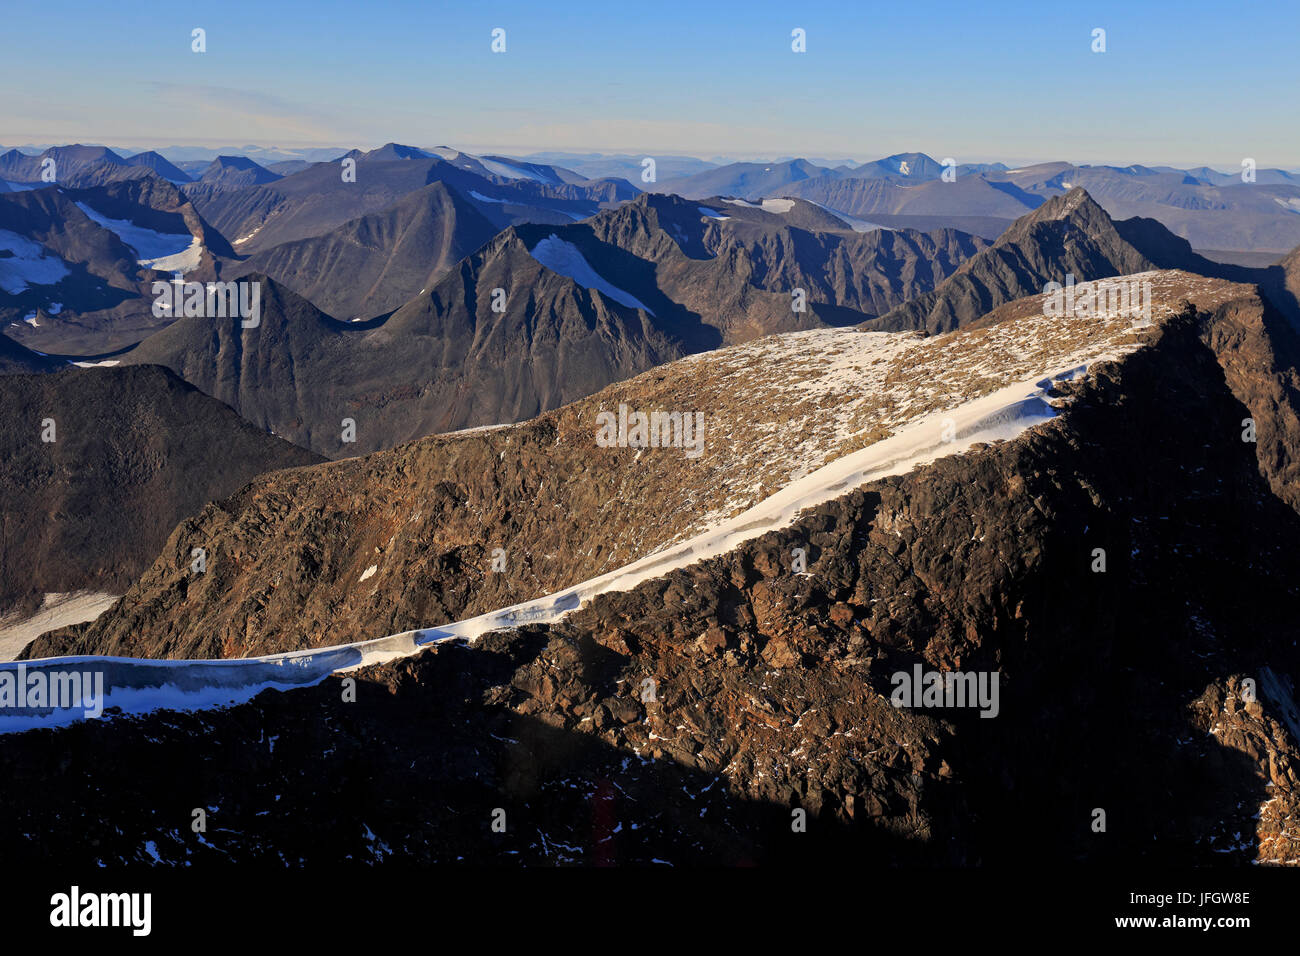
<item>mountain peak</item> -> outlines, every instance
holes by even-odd
[[[1098,215],[1110,218],[1103,208],[1097,203],[1083,187],[1076,186],[1064,193],[1049,199],[1022,219],[1021,222],[1028,223],[1065,219],[1076,214]]]

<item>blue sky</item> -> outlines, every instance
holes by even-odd
[[[905,149],[960,161],[1056,159],[1235,166],[1247,155],[1263,166],[1300,167],[1297,70],[1300,4],[1074,3],[647,2],[451,3],[397,0],[177,3],[44,0],[6,6],[0,57],[0,144],[84,141],[131,145],[377,145],[387,141],[487,150],[577,149],[742,157],[809,156],[865,160]],[[207,53],[190,52],[193,27],[207,30]],[[791,53],[790,32],[806,29],[807,53]],[[507,30],[505,54],[489,51],[494,27]],[[1107,30],[1107,53],[1090,51],[1095,27]]]

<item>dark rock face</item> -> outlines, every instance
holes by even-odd
[[[5,409],[0,444],[0,606],[54,592],[88,588],[121,591],[151,562],[176,523],[216,496],[229,495],[263,471],[319,462],[318,456],[269,435],[241,420],[232,410],[158,367],[74,369],[53,374],[0,376],[0,403]],[[46,420],[52,420],[52,441],[43,441]]]
[[[68,862],[261,860],[280,866],[343,860],[731,863],[804,859],[1023,865],[1068,861],[1240,864],[1254,858],[1293,862],[1300,775],[1292,689],[1300,667],[1295,616],[1300,517],[1273,492],[1294,487],[1286,467],[1241,438],[1243,417],[1269,424],[1278,413],[1266,389],[1232,384],[1255,377],[1250,350],[1215,349],[1240,317],[1193,317],[1172,320],[1156,344],[1065,388],[1074,398],[1066,413],[1024,436],[865,486],[731,552],[591,603],[558,626],[489,635],[472,648],[450,645],[358,673],[355,703],[340,678],[224,711],[118,720],[0,738],[0,789],[10,820],[3,837],[6,859]],[[890,675],[916,666],[1000,674],[999,715],[986,720],[974,709],[894,708]],[[196,807],[210,813],[202,841],[189,828]],[[793,548],[807,549],[808,574],[791,573]],[[793,810],[807,811],[807,834],[792,831]],[[505,811],[505,833],[492,831],[495,811]]]
[[[774,332],[859,323],[933,289],[989,244],[980,238],[947,228],[924,234],[913,230],[853,232],[828,212],[801,201],[782,214],[711,200],[701,203],[672,196],[648,194],[588,221],[553,231],[579,248],[590,263],[661,314],[667,310],[683,311],[718,333],[727,345]],[[793,312],[790,299],[794,289],[806,291],[807,312]],[[530,247],[549,231],[538,227],[520,227]],[[729,217],[724,221],[702,214],[702,207]]]
[[[476,425],[523,420],[685,354],[680,339],[656,327],[648,315],[610,301],[565,277],[546,272],[508,231],[491,245],[512,244],[504,255],[473,257],[381,325],[341,323],[330,318],[305,299],[263,275],[247,275],[239,281],[260,283],[262,319],[256,328],[243,328],[238,320],[182,317],[121,357],[125,363],[163,365],[256,424],[329,457],[352,457],[432,434]],[[509,289],[511,307],[505,314],[492,311],[493,289]],[[356,423],[354,444],[343,441],[345,417]]]
[[[19,344],[7,336],[0,334],[0,375],[47,372],[58,370],[63,367],[63,363]]]

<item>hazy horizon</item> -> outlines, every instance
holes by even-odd
[[[472,155],[498,154],[519,157],[546,153],[609,158],[648,156],[690,158],[721,165],[739,162],[763,162],[776,163],[802,159],[821,165],[833,165],[845,162],[860,165],[900,153],[922,153],[938,160],[944,158],[929,150],[905,149],[886,154],[834,158],[815,155],[735,154],[724,156],[682,151],[623,149],[596,150],[579,147],[506,147],[492,144],[420,143],[395,140],[360,144],[271,142],[188,141],[165,143],[114,138],[106,141],[75,140],[0,143],[0,148],[34,152],[57,146],[103,146],[125,155],[147,151],[164,152],[189,149],[213,151],[228,148],[235,151],[253,149],[269,152],[320,150],[338,150],[340,154],[353,149],[371,150],[392,142],[424,149],[451,147]],[[1184,169],[1207,167],[1223,173],[1239,172],[1239,164],[1216,163],[1193,159],[1126,159],[1080,160],[1067,157],[1012,157],[989,155],[962,159],[959,163],[1002,163],[1012,168],[1047,163],[1065,162],[1078,166],[1107,166],[1123,168],[1134,165],[1151,167],[1168,166]],[[1278,164],[1259,164],[1260,168],[1274,168],[1300,172],[1300,165]]]
[[[763,3],[706,8],[666,1],[650,11],[579,2],[559,17],[545,8],[504,2],[488,12],[397,1],[382,8],[333,7],[296,0],[270,7],[245,0],[199,4],[179,15],[172,5],[144,1],[129,9],[105,8],[87,0],[56,0],[7,13],[7,35],[24,39],[0,60],[0,81],[19,94],[0,103],[0,144],[106,142],[143,147],[264,143],[300,147],[376,145],[391,141],[521,155],[541,150],[768,160],[778,156],[853,156],[858,162],[918,149],[960,162],[1069,160],[1081,164],[1207,165],[1232,171],[1246,156],[1262,167],[1300,167],[1300,129],[1279,114],[1278,104],[1295,80],[1291,39],[1300,25],[1300,9],[1099,3],[1081,14],[1010,2],[995,17],[967,4],[937,3],[928,7],[923,30],[911,9],[832,2],[811,9]],[[192,53],[191,29],[206,30],[206,53]],[[505,29],[505,53],[491,52],[492,30]],[[794,29],[806,31],[806,53],[791,50]],[[1093,29],[1106,30],[1106,52],[1093,52]],[[1267,12],[1271,28],[1260,32],[1254,11]]]

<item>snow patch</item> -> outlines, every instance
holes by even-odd
[[[117,600],[118,596],[103,592],[77,591],[45,593],[42,606],[26,618],[12,612],[0,618],[0,661],[12,660],[27,644],[40,635],[54,629],[93,620],[105,611]]]
[[[558,183],[553,177],[547,177],[534,170],[500,161],[487,159],[479,157],[478,161],[491,173],[504,178],[516,180],[526,180],[553,185]]]
[[[98,224],[114,234],[135,251],[137,264],[149,269],[157,269],[162,272],[189,272],[198,268],[200,258],[203,254],[203,241],[188,233],[168,234],[138,226],[129,219],[111,219],[96,212],[83,202],[78,202],[77,207]]]
[[[0,229],[0,252],[7,252],[11,255],[0,256],[0,289],[13,296],[25,291],[29,285],[54,285],[71,274],[64,260],[48,252],[43,245],[11,231]]]
[[[577,247],[553,234],[542,240],[531,250],[531,254],[538,262],[551,271],[569,278],[586,288],[597,290],[607,297],[629,308],[640,309],[652,315],[653,311],[629,293],[611,284],[591,267]]]

